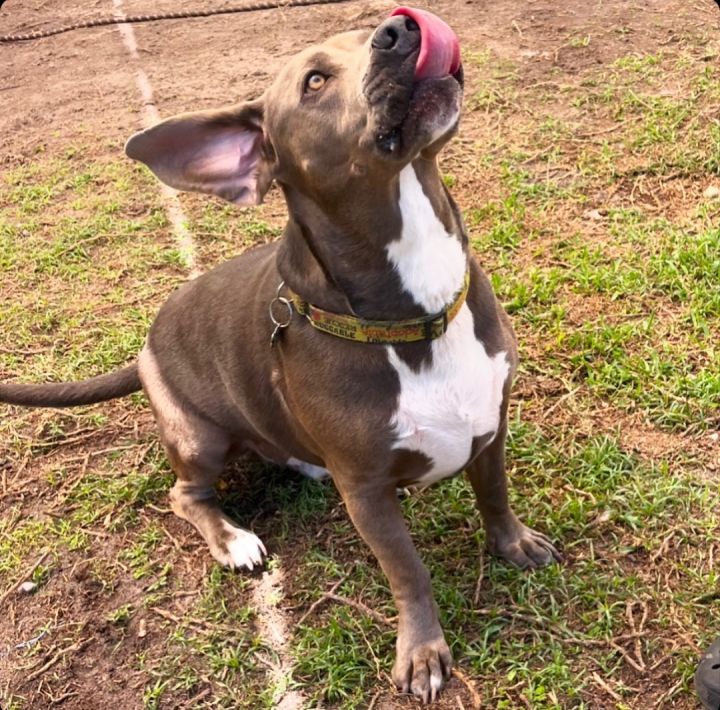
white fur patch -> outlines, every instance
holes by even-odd
[[[435,213],[429,200],[425,195],[411,163],[400,172],[400,207],[402,215],[401,239],[390,242],[387,248],[388,257],[399,273],[404,289],[409,292],[417,303],[430,313],[438,312],[448,304],[462,284],[466,268],[467,258],[457,237],[447,232]]]
[[[223,526],[232,536],[226,543],[228,553],[226,559],[217,559],[222,564],[235,569],[244,567],[252,571],[255,565],[261,566],[263,562],[263,556],[267,554],[266,549],[259,537],[250,532],[223,522]]]
[[[473,314],[465,303],[443,337],[432,342],[432,364],[416,372],[399,358],[394,347],[388,346],[389,361],[399,374],[400,392],[396,411],[391,422],[397,437],[393,447],[422,452],[432,460],[432,469],[414,484],[422,487],[460,471],[470,458],[473,437],[496,433],[499,426],[503,389],[510,367],[505,351],[489,358],[482,342],[475,338]],[[401,277],[404,288],[429,312],[439,311],[448,304],[462,284],[466,265],[466,257],[456,236],[448,233],[434,212],[410,164],[400,175],[400,205],[403,221],[401,240],[389,244],[388,253]]]
[[[291,458],[286,461],[286,466],[298,472],[307,477],[317,481],[321,481],[326,479],[330,476],[329,471],[325,468],[301,461],[295,458]]]
[[[511,368],[504,352],[499,353],[492,358],[488,356],[482,343],[475,338],[472,314],[466,303],[449,326],[447,333],[432,343],[432,364],[416,373],[398,357],[393,347],[389,347],[389,360],[398,373],[400,380],[400,392],[397,409],[392,421],[396,435],[394,447],[422,452],[433,461],[432,469],[414,484],[423,487],[461,470],[470,458],[473,438],[497,432],[499,424],[504,383]]]

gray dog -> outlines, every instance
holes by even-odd
[[[162,181],[178,189],[211,193],[240,205],[258,204],[274,179],[283,191],[289,215],[282,239],[234,258],[179,289],[161,309],[137,362],[117,372],[77,383],[0,386],[0,401],[30,406],[69,406],[103,401],[143,389],[151,404],[162,440],[177,477],[171,496],[173,510],[196,527],[219,563],[236,568],[260,565],[267,550],[258,537],[225,517],[213,488],[228,458],[247,450],[315,477],[330,474],[357,529],[376,556],[389,581],[399,615],[394,681],[401,690],[432,701],[450,674],[452,659],[439,622],[429,578],[406,528],[396,494],[397,487],[428,485],[466,470],[477,498],[491,552],[527,569],[559,558],[549,539],[523,525],[509,507],[504,459],[508,396],[518,357],[512,327],[470,251],[459,211],[441,181],[436,156],[457,129],[463,82],[457,38],[447,25],[430,13],[401,7],[375,30],[343,33],[307,49],[290,60],[260,99],[223,110],[179,115],[130,138],[126,154],[148,165]]]

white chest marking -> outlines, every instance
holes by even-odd
[[[473,316],[468,306],[464,304],[444,335],[432,343],[432,364],[415,372],[401,360],[392,346],[388,346],[389,361],[399,374],[400,392],[396,409],[391,422],[396,434],[394,447],[419,451],[432,459],[432,469],[416,484],[424,486],[459,471],[470,458],[473,437],[496,433],[499,423],[503,390],[510,368],[505,351],[490,358],[481,342],[475,338]],[[403,222],[401,239],[388,245],[388,256],[397,269],[405,289],[429,312],[441,310],[461,286],[466,266],[466,257],[457,238],[445,230],[424,193],[411,165],[400,174],[400,205]]]
[[[417,303],[431,313],[439,311],[448,304],[457,290],[461,287],[466,267],[466,256],[458,239],[447,232],[435,213],[429,200],[424,193],[411,164],[400,172],[400,198],[399,202],[402,218],[401,239],[390,242],[387,248],[388,256],[400,275],[403,286],[413,297]]]

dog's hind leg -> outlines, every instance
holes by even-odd
[[[170,492],[171,507],[177,515],[194,525],[206,541],[214,558],[223,565],[236,569],[245,568],[252,570],[254,566],[262,564],[266,550],[261,540],[254,534],[235,525],[222,511],[217,500],[215,485],[222,471],[231,446],[230,436],[218,426],[181,406],[157,374],[152,356],[145,349],[140,360],[144,388],[149,397],[161,437],[177,480]]]
[[[253,533],[235,525],[221,510],[216,495],[215,484],[223,468],[228,449],[227,442],[221,440],[213,433],[211,446],[207,444],[197,451],[189,452],[182,447],[166,443],[166,451],[178,479],[169,494],[173,511],[180,517],[193,524],[206,541],[214,558],[223,565],[236,569],[245,568],[252,570],[254,566],[262,564],[266,550],[261,540]]]

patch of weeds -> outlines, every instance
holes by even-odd
[[[154,196],[148,200],[150,208],[138,207],[135,201],[152,185],[143,181],[142,173],[129,164],[70,164],[38,161],[33,167],[5,174],[2,179],[21,192],[31,184],[46,186],[49,202],[43,206],[43,221],[17,207],[24,202],[11,190],[9,200],[0,200],[0,266],[9,273],[3,284],[12,297],[0,303],[0,318],[4,325],[3,359],[11,368],[19,362],[11,357],[14,350],[46,344],[46,351],[22,362],[23,372],[38,379],[77,379],[111,369],[138,353],[153,314],[157,290],[165,290],[165,275],[158,277],[157,268],[167,250],[157,235],[168,227]],[[74,297],[80,287],[84,290],[82,300]]]
[[[134,607],[130,604],[125,604],[112,611],[107,617],[107,621],[116,626],[127,626],[134,613]]]
[[[137,524],[137,509],[166,496],[171,480],[170,476],[144,470],[137,473],[122,471],[120,476],[113,467],[119,463],[111,459],[105,463],[109,469],[100,471],[99,460],[95,458],[97,467],[94,473],[87,474],[77,483],[65,502],[69,509],[62,517],[35,519],[31,517],[25,518],[12,529],[0,536],[0,574],[14,574],[23,562],[43,549],[59,555],[64,550],[73,551],[87,549],[92,539],[88,529],[101,523],[111,531],[128,530]],[[152,525],[140,531],[135,543],[125,550],[136,578],[144,577],[151,572],[156,573],[161,568],[152,561],[152,551],[162,534]],[[115,583],[113,570],[100,570],[97,576],[103,588],[112,589]],[[37,568],[36,574],[44,580],[52,566]],[[161,580],[166,573],[161,571],[156,584],[164,584]]]
[[[40,541],[42,541],[48,525],[45,521],[35,520],[31,518],[26,518],[13,527],[10,526],[10,516],[0,521],[0,530],[2,534],[0,538],[0,574],[6,575],[15,574],[24,558],[28,557],[30,553],[38,548]]]
[[[617,148],[605,140],[600,146],[596,146],[581,148],[576,160],[576,165],[578,170],[581,175],[587,178],[597,179],[598,177],[603,178],[607,181],[611,181],[619,158],[619,152]]]
[[[673,301],[686,305],[694,314],[709,317],[720,317],[720,292],[716,286],[720,281],[720,229],[710,229],[699,234],[679,229],[672,229],[661,248],[650,256],[648,270],[651,284],[658,291],[670,297]]]
[[[470,112],[475,111],[501,111],[512,106],[518,91],[517,82],[518,70],[515,64],[507,60],[501,59],[488,51],[467,51],[463,51],[463,62],[466,67],[475,67],[482,70],[478,86],[465,100],[466,110]]]
[[[212,200],[188,198],[184,203],[189,217],[189,228],[195,240],[200,259],[205,263],[212,265],[223,259],[231,258],[250,246],[268,242],[278,237],[281,233],[284,219],[278,215],[278,198],[271,192],[268,197],[268,203],[257,207],[242,209]]]
[[[279,235],[278,229],[270,225],[260,217],[259,211],[251,209],[240,211],[235,207],[220,203],[204,201],[201,211],[195,214],[189,225],[192,233],[202,239],[217,237],[221,238],[226,236],[229,230],[244,235],[246,240],[238,242],[238,246],[259,241],[266,241]]]
[[[137,534],[132,545],[122,550],[119,557],[122,561],[126,561],[135,579],[142,579],[155,572],[157,563],[154,554],[155,548],[160,540],[165,539],[158,526],[151,524]]]
[[[142,698],[144,707],[148,710],[159,710],[162,697],[165,690],[169,684],[169,680],[159,681],[144,689]]]
[[[628,408],[641,407],[646,413],[649,420],[665,426],[700,431],[715,427],[718,422],[717,403],[720,392],[720,358],[716,354],[706,366],[698,367],[683,357],[684,349],[679,350],[670,346],[656,348],[646,347],[636,353],[632,353],[599,363],[587,371],[587,385],[601,397],[611,397],[617,406]]]
[[[632,75],[633,80],[640,79],[646,81],[659,75],[662,58],[659,54],[641,54],[633,52],[633,53],[620,57],[613,62],[611,66],[620,76],[624,73]]]
[[[585,48],[589,46],[591,42],[591,35],[587,34],[589,35],[575,36],[571,37],[568,41],[568,45],[573,48]]]
[[[140,657],[140,664],[150,680],[144,694],[152,702],[170,703],[193,697],[201,688],[210,686],[214,700],[222,707],[255,708],[272,706],[259,700],[264,697],[267,667],[262,660],[273,658],[255,633],[252,610],[241,601],[249,584],[248,579],[214,565],[205,581],[202,598],[175,622],[167,622],[163,656],[159,658]]]
[[[451,189],[456,185],[457,181],[457,177],[451,173],[447,173],[442,176],[443,183],[450,189]]]
[[[40,564],[34,569],[30,579],[39,587],[44,585],[48,580],[51,574],[52,570],[52,566],[44,565]]]
[[[506,278],[494,277],[493,286],[497,295],[502,301],[507,312],[511,314],[519,314],[530,323],[540,327],[540,321],[553,321],[564,313],[556,304],[558,291],[564,280],[561,270],[557,268],[536,268],[532,267],[520,278]]]
[[[466,216],[469,224],[474,227],[473,232],[480,232],[476,227],[485,222],[489,222],[489,227],[487,233],[473,238],[473,248],[481,252],[488,248],[504,250],[517,248],[523,235],[525,208],[523,203],[517,194],[512,194],[504,200],[487,204],[483,207],[467,211]]]
[[[136,521],[136,509],[165,497],[172,483],[172,476],[165,467],[164,473],[158,470],[123,471],[118,475],[112,476],[105,472],[87,474],[67,499],[77,505],[74,514],[75,521],[82,525],[88,525],[100,519],[108,519],[108,524],[111,530],[122,530]]]
[[[315,688],[310,699],[315,702],[337,704],[346,707],[357,707],[361,705],[365,695],[364,688],[373,683],[377,676],[377,669],[373,662],[373,652],[387,661],[392,651],[392,642],[389,636],[383,642],[372,622],[343,608],[336,608],[326,614],[321,626],[306,628],[298,631],[294,649],[295,656],[298,660],[294,675],[297,680],[308,689]],[[385,661],[383,670],[389,670]]]
[[[633,142],[634,147],[640,149],[659,143],[664,144],[675,144],[678,140],[678,131],[691,114],[691,106],[688,100],[657,96],[641,96],[629,89],[623,102],[624,109],[631,113],[641,113],[643,117]]]

